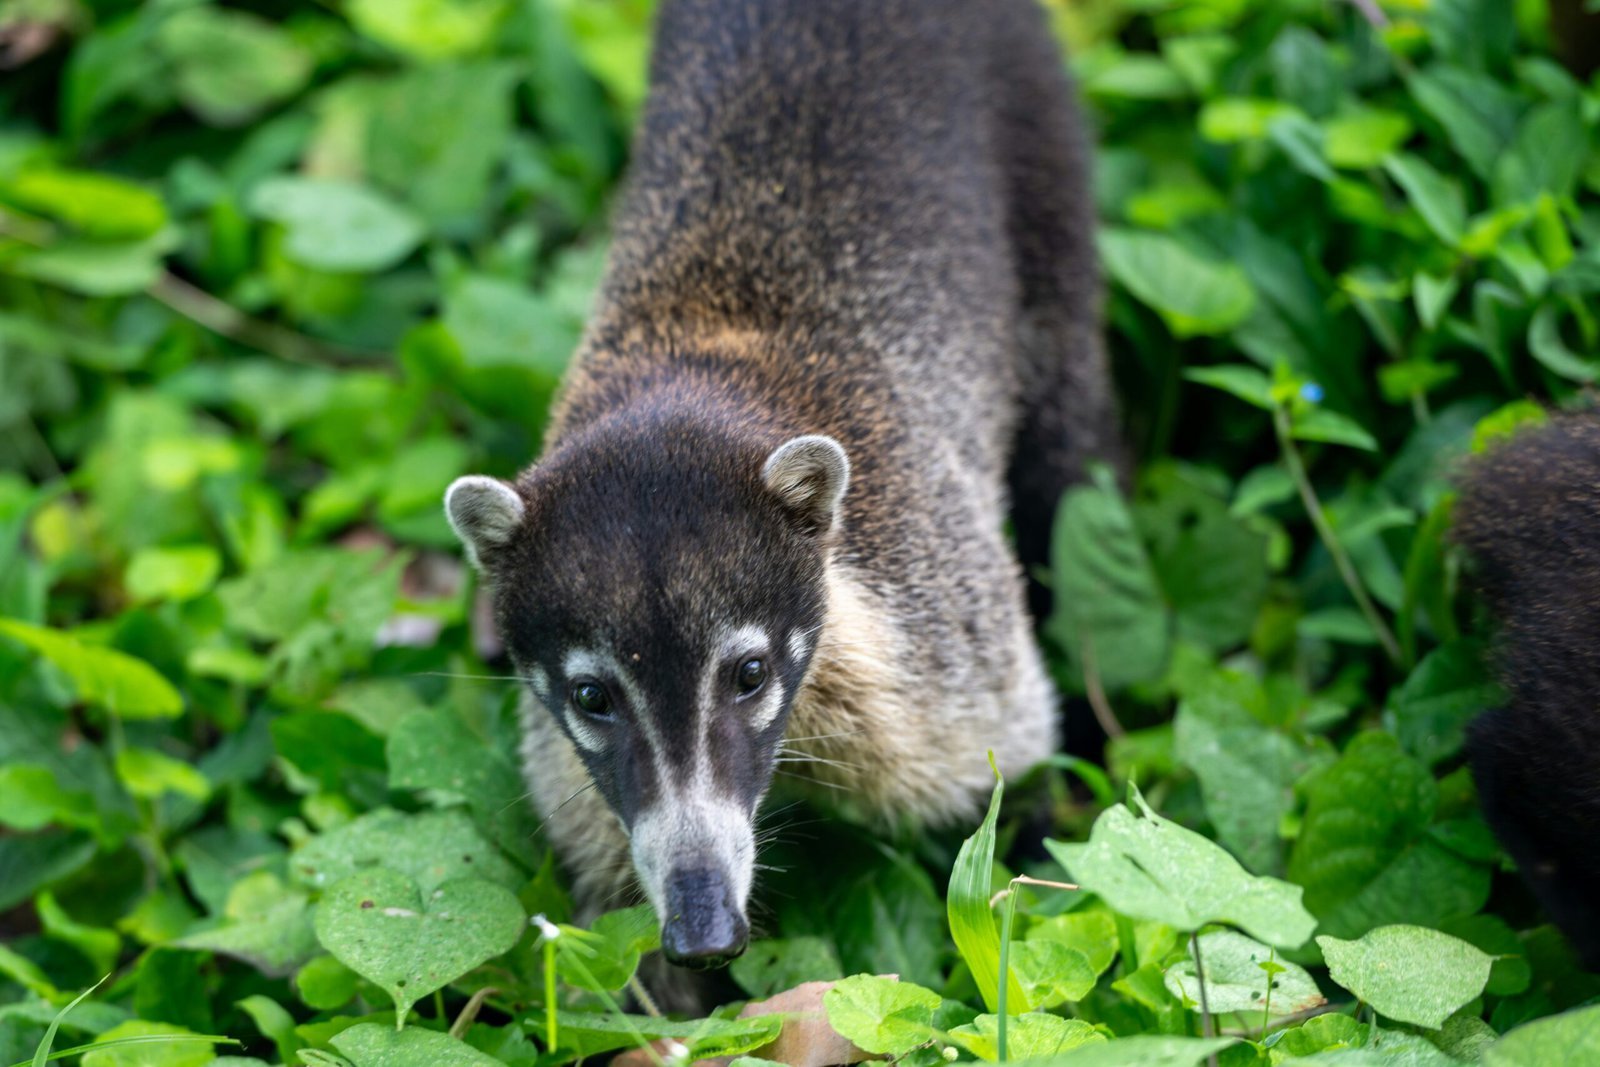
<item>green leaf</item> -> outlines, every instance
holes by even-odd
[[[1100,253],[1113,278],[1137,298],[1158,312],[1177,337],[1222,334],[1245,322],[1255,305],[1255,294],[1245,274],[1233,264],[1201,256],[1172,237],[1159,233],[1107,228],[1099,232]]]
[[[1451,1015],[1481,994],[1490,976],[1492,958],[1467,942],[1432,929],[1407,925],[1393,925],[1376,928],[1353,942],[1327,936],[1317,938],[1334,980],[1386,1017],[1437,1030]]]
[[[952,938],[970,970],[986,1005],[992,1010],[997,1007],[1001,980],[1007,984],[1007,995],[1011,1006],[1018,1010],[1026,1010],[1030,1003],[1016,977],[1009,972],[1000,974],[1000,937],[995,916],[990,904],[995,853],[995,830],[1005,785],[996,769],[996,782],[986,817],[976,832],[964,842],[954,863],[947,894],[947,912]]]
[[[295,989],[304,1003],[315,1010],[332,1011],[345,1005],[356,995],[360,977],[332,955],[322,955],[311,960],[297,971],[294,978]]]
[[[203,6],[178,11],[162,23],[158,41],[174,70],[174,87],[185,105],[211,124],[225,126],[240,124],[299,90],[311,75],[313,57],[285,31],[262,18],[243,12]]]
[[[1091,484],[1070,489],[1060,503],[1052,535],[1052,570],[1056,609],[1047,627],[1052,637],[1085,672],[1096,672],[1105,688],[1113,690],[1157,677],[1165,666],[1170,639],[1168,618],[1156,577],[1131,516],[1110,475],[1098,471]]]
[[[556,380],[565,368],[578,339],[579,326],[549,300],[528,291],[526,287],[502,278],[470,273],[451,285],[446,293],[444,324],[461,348],[463,358],[469,367],[519,366],[528,368]]]
[[[316,889],[326,888],[365,867],[383,866],[412,880],[425,894],[445,881],[470,877],[484,878],[512,890],[520,889],[525,879],[478,831],[469,816],[459,809],[409,815],[388,809],[378,809],[313,838],[291,856],[290,870],[296,881]]]
[[[1265,139],[1272,125],[1287,116],[1299,114],[1292,106],[1276,100],[1236,97],[1221,97],[1207,102],[1202,108],[1198,120],[1198,128],[1202,137],[1213,142],[1228,144]]]
[[[1133,799],[1141,814],[1137,816],[1122,804],[1108,810],[1095,821],[1088,843],[1075,844],[1047,841],[1045,846],[1084,888],[1096,893],[1113,909],[1130,917],[1154,920],[1187,932],[1209,923],[1220,922],[1238,926],[1255,937],[1279,948],[1296,948],[1309,938],[1317,923],[1301,904],[1301,889],[1273,878],[1251,876],[1217,844],[1156,814],[1135,789]]]
[[[1420,157],[1400,152],[1384,160],[1384,169],[1405,191],[1412,204],[1432,231],[1448,246],[1453,248],[1462,242],[1466,226],[1466,204],[1460,183],[1441,174]]]
[[[68,678],[80,700],[103,708],[120,718],[131,719],[175,718],[183,712],[183,701],[177,690],[160,674],[145,662],[113,649],[84,644],[69,634],[13,619],[0,619],[0,634],[27,646],[47,660]]]
[[[1403,113],[1386,109],[1357,106],[1341,112],[1324,123],[1323,150],[1329,163],[1342,169],[1367,170],[1381,165],[1386,157],[1410,139],[1413,128],[1411,122]]]
[[[1057,941],[1083,955],[1089,964],[1093,974],[1097,976],[1105,972],[1112,963],[1118,948],[1116,917],[1102,906],[1079,909],[1065,914],[1037,920],[1029,927],[1025,936],[1026,941],[1045,940]],[[1021,943],[1013,941],[1013,951]]]
[[[1535,313],[1529,325],[1528,344],[1530,352],[1539,363],[1556,375],[1579,384],[1589,384],[1600,376],[1600,362],[1592,358],[1587,359],[1573,352],[1562,339],[1559,326],[1559,313],[1555,304],[1543,304]]]
[[[1590,152],[1591,133],[1577,99],[1547,102],[1533,108],[1519,125],[1513,144],[1495,163],[1491,188],[1492,201],[1499,206],[1535,201],[1544,193],[1561,200],[1572,195]]]
[[[506,0],[351,0],[348,16],[359,31],[377,41],[417,59],[436,60],[482,53],[488,48],[500,23],[510,12],[512,5]]]
[[[0,825],[31,832],[53,824],[89,829],[98,828],[102,820],[95,808],[93,798],[86,792],[64,790],[59,783],[56,774],[47,766],[15,762],[0,766]]]
[[[1308,778],[1301,786],[1307,806],[1288,868],[1288,878],[1305,887],[1305,905],[1317,916],[1321,929],[1336,937],[1356,937],[1378,925],[1402,923],[1437,926],[1445,920],[1479,910],[1488,892],[1489,871],[1458,856],[1426,833],[1438,801],[1438,789],[1426,767],[1403,752],[1393,735],[1368,731],[1352,741],[1339,761]]]
[[[1108,1039],[1091,1024],[1077,1019],[1067,1019],[1039,1012],[1029,1012],[1008,1018],[1007,1037],[1007,1062],[1047,1059],[1086,1044],[1103,1043]],[[953,1028],[947,1032],[953,1041],[981,1060],[995,1063],[998,1059],[998,1016],[982,1013],[972,1023]]]
[[[45,167],[30,167],[7,181],[0,182],[0,199],[8,200],[25,210],[55,218],[87,237],[107,241],[135,241],[150,237],[163,230],[168,222],[166,207],[158,194],[126,180],[101,173]]]
[[[1506,1034],[1486,1051],[1482,1060],[1484,1067],[1544,1067],[1551,1064],[1577,1064],[1587,1060],[1600,1062],[1600,1004],[1570,1011],[1523,1025]]]
[[[262,1034],[272,1040],[283,1063],[292,1063],[298,1052],[305,1044],[295,1031],[295,1020],[289,1012],[275,1001],[265,995],[257,994],[239,1000],[236,1006],[248,1015]]]
[[[1338,444],[1373,452],[1378,451],[1378,442],[1371,434],[1352,419],[1322,407],[1314,407],[1294,414],[1291,423],[1291,436],[1299,440]]]
[[[1391,697],[1396,735],[1407,751],[1431,766],[1455,755],[1461,749],[1467,724],[1478,715],[1502,702],[1505,694],[1489,675],[1485,663],[1486,648],[1475,642],[1453,642],[1434,649],[1417,666]]]
[[[1042,939],[1020,941],[1013,939],[1010,945],[1008,964],[1026,994],[1025,1003],[1040,1009],[1055,1007],[1064,1002],[1074,1002],[1084,999],[1095,987],[1098,973],[1084,953],[1060,940]],[[1008,1054],[1016,1055],[1016,1046],[1008,1044]]]
[[[862,974],[842,979],[824,994],[823,1003],[830,1026],[865,1052],[897,1057],[933,1038],[933,1012],[940,1007],[941,999],[937,993],[911,983],[889,978]]]
[[[502,1067],[500,1061],[455,1038],[418,1027],[397,1031],[392,1028],[369,1023],[361,1023],[340,1032],[331,1039],[332,1046],[358,1067]]]
[[[398,1016],[405,1016],[413,1003],[514,946],[524,928],[526,915],[515,896],[503,886],[477,878],[452,879],[424,892],[408,877],[385,868],[371,868],[343,878],[325,894],[314,916],[317,936],[322,945],[353,970],[382,987],[394,999]]]
[[[1217,671],[1180,703],[1174,722],[1175,756],[1198,776],[1207,813],[1221,841],[1252,870],[1271,873],[1281,868],[1286,850],[1277,833],[1283,820],[1295,807],[1295,784],[1310,770],[1329,761],[1330,756],[1310,749],[1281,729],[1270,728],[1247,708],[1260,707],[1264,715],[1265,696],[1257,683],[1241,675]]]
[[[1255,368],[1237,364],[1228,364],[1212,367],[1193,368],[1183,371],[1185,379],[1222,390],[1259,409],[1271,411],[1275,406],[1272,394],[1272,381],[1266,374]]]
[[[1437,63],[1408,77],[1407,84],[1414,99],[1445,131],[1452,145],[1480,178],[1488,179],[1499,158],[1515,137],[1518,104],[1510,93],[1496,81],[1484,75],[1442,63]]]
[[[1198,937],[1206,999],[1201,999],[1201,980],[1192,957],[1168,968],[1164,980],[1167,989],[1198,1013],[1203,1003],[1213,1014],[1268,1011],[1277,1015],[1291,1015],[1314,1008],[1326,1002],[1309,973],[1298,965],[1275,957],[1269,947],[1230,930],[1211,931]]]
[[[1238,1038],[1197,1038],[1174,1036],[1137,1035],[1100,1043],[1088,1043],[1051,1060],[1052,1064],[1061,1067],[1195,1067],[1237,1042]]]
[[[18,256],[6,265],[9,269],[23,276],[52,284],[86,296],[125,296],[146,291],[162,277],[164,257],[176,247],[178,236],[176,228],[167,228],[149,237],[134,241],[103,242],[78,239],[66,239]]]
[[[172,944],[176,947],[216,952],[243,960],[265,973],[274,976],[286,974],[316,954],[317,942],[311,919],[312,911],[305,893],[285,885],[277,875],[268,870],[259,870],[242,877],[231,886],[224,908],[223,922],[211,928],[187,933]]]
[[[368,187],[338,180],[281,176],[265,180],[256,186],[250,198],[250,209],[256,215],[282,224],[288,230],[284,253],[303,266],[331,272],[367,273],[385,270],[400,263],[417,247],[425,233],[422,223],[409,211]]]
[[[127,747],[117,751],[113,762],[117,776],[132,795],[141,799],[154,800],[169,792],[203,802],[211,793],[211,784],[203,774],[190,765],[152,749],[133,747]]]
[[[124,574],[124,583],[130,596],[138,600],[160,600],[183,601],[191,600],[209,590],[221,571],[221,557],[217,550],[208,544],[143,548],[134,554]]]

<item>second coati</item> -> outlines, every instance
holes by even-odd
[[[788,770],[832,784],[860,816],[939,825],[976,818],[993,785],[986,749],[1006,775],[1021,774],[1056,748],[1056,697],[1033,638],[1022,568],[1044,565],[1055,503],[1092,455],[1116,456],[1116,422],[1103,348],[1086,143],[1060,58],[1035,0],[665,0],[658,13],[650,88],[596,306],[554,412],[542,460],[509,483],[474,475],[450,486],[445,510],[492,589],[497,622],[528,691],[523,758],[535,802],[582,901],[607,903],[634,878],[661,918],[664,955],[681,966],[719,966],[745,948],[756,849],[752,823],[780,757]]]
[[[1509,699],[1504,707],[1481,716],[1470,726],[1467,750],[1485,816],[1533,891],[1591,970],[1600,971],[1600,413],[1559,417],[1544,426],[1524,431],[1478,460],[1467,475],[1456,510],[1455,536],[1473,557],[1475,579],[1500,629],[1495,659]]]

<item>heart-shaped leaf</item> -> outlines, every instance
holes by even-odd
[[[370,868],[343,879],[324,896],[316,913],[316,933],[323,946],[347,966],[389,992],[402,1019],[413,1003],[515,945],[527,916],[514,895],[502,886],[480,879],[459,879],[445,882],[423,897],[414,881],[384,868]]]
[[[345,1030],[332,1038],[331,1043],[339,1052],[361,1067],[494,1067],[501,1062],[459,1040],[440,1033],[416,1027],[399,1032],[387,1027],[365,1022]]]

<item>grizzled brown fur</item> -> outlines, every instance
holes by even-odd
[[[1487,818],[1531,887],[1591,969],[1600,969],[1600,414],[1561,417],[1547,425],[1522,432],[1475,463],[1457,508],[1455,536],[1473,557],[1475,581],[1499,627],[1495,659],[1509,699],[1504,707],[1481,716],[1470,728],[1468,752]]]
[[[984,751],[993,747],[1004,771],[1018,774],[1051,752],[1056,740],[1054,695],[1032,637],[1022,566],[1044,565],[1055,502],[1092,455],[1117,460],[1116,423],[1103,351],[1085,141],[1056,48],[1033,0],[665,0],[659,11],[651,85],[595,311],[556,407],[544,459],[516,482],[515,534],[480,551],[513,656],[531,665],[550,647],[604,632],[651,694],[688,692],[687,665],[721,621],[755,617],[776,630],[806,624],[794,657],[774,657],[778,680],[791,695],[783,754],[821,759],[793,769],[834,786],[863,817],[940,824],[975,817],[993,782]],[[543,708],[527,708],[525,758],[536,801],[583,897],[602,900],[624,879],[634,802],[659,784],[650,765],[586,754]],[[850,467],[841,512],[792,510],[762,477],[764,459],[797,435],[827,435],[842,445]],[[724,788],[759,799],[772,771],[770,740],[718,723],[713,740]],[[665,721],[666,745],[690,746],[688,719]]]

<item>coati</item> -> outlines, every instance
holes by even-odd
[[[1059,55],[1034,0],[665,0],[657,16],[650,89],[594,310],[551,417],[543,458],[511,483],[473,475],[449,486],[445,511],[492,590],[497,622],[528,692],[523,758],[533,797],[581,901],[608,902],[634,876],[661,919],[664,955],[684,967],[716,967],[744,950],[755,859],[753,820],[780,757],[788,769],[836,787],[861,816],[936,826],[975,818],[993,785],[986,749],[1006,774],[1020,774],[1055,749],[1055,695],[1032,636],[1022,568],[1044,565],[1055,502],[1092,455],[1116,453],[1116,421],[1103,351],[1085,139]]]
[[[1475,461],[1464,480],[1455,515],[1455,536],[1474,560],[1476,583],[1500,628],[1495,657],[1508,698],[1505,706],[1480,716],[1469,728],[1467,752],[1487,820],[1520,869],[1522,876],[1591,970],[1600,971],[1600,413],[1560,417],[1517,436]]]

